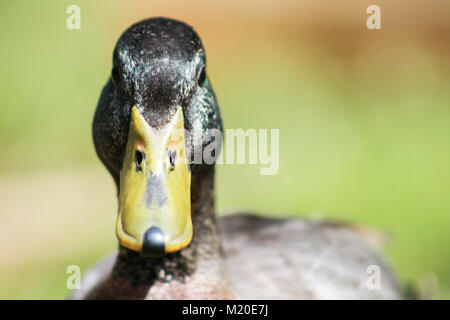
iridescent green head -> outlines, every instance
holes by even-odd
[[[203,150],[211,141],[197,138],[212,129],[222,130],[222,124],[217,102],[206,73],[205,52],[200,39],[193,29],[182,22],[163,18],[153,18],[134,24],[122,34],[114,50],[111,76],[101,94],[93,122],[93,134],[95,146],[99,157],[115,179],[119,195],[119,211],[116,226],[116,232],[120,245],[151,257],[159,256],[179,250],[190,244],[193,235],[191,207],[191,176],[199,175],[214,164],[192,163],[194,152]]]

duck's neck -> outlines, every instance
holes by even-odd
[[[214,166],[203,169],[201,173],[192,175],[191,200],[191,208],[194,233],[193,240],[189,246],[177,252],[155,259],[145,259],[135,252],[120,246],[116,263],[110,277],[105,284],[100,287],[95,294],[94,298],[145,298],[152,294],[152,287],[159,286],[169,283],[186,283],[196,278],[196,274],[204,274],[208,276],[220,278],[222,263],[220,238],[218,233],[214,209]]]

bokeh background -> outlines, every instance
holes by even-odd
[[[96,157],[91,137],[91,122],[100,91],[110,74],[112,50],[121,32],[131,24],[146,17],[165,16],[180,19],[194,26],[204,41],[208,57],[208,72],[218,97],[226,128],[280,128],[280,170],[276,176],[259,176],[259,166],[218,166],[217,204],[220,214],[236,209],[258,211],[265,215],[278,215],[332,218],[370,227],[388,234],[385,252],[403,282],[433,293],[434,298],[450,298],[450,12],[450,1],[321,0],[277,1],[259,0],[195,1],[18,1],[0,2],[0,147],[0,298],[63,299],[66,295],[66,266],[77,263],[83,270],[116,246],[114,227],[117,205],[113,181]],[[365,9],[372,4],[380,5],[382,30],[367,30]],[[81,30],[68,30],[66,9],[72,3],[81,7]]]

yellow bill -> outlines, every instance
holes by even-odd
[[[187,160],[182,107],[178,107],[176,114],[166,126],[158,130],[151,128],[140,114],[135,105],[131,112],[130,128],[124,161],[120,174],[119,211],[116,226],[116,234],[121,245],[132,250],[140,252],[145,256],[156,257],[179,250],[187,246],[192,241],[193,231],[191,217],[191,201],[190,194],[191,174]]]

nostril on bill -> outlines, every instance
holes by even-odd
[[[153,226],[146,231],[143,237],[142,252],[143,257],[150,257],[154,258],[163,256],[165,253],[165,236],[163,232],[159,227]]]

